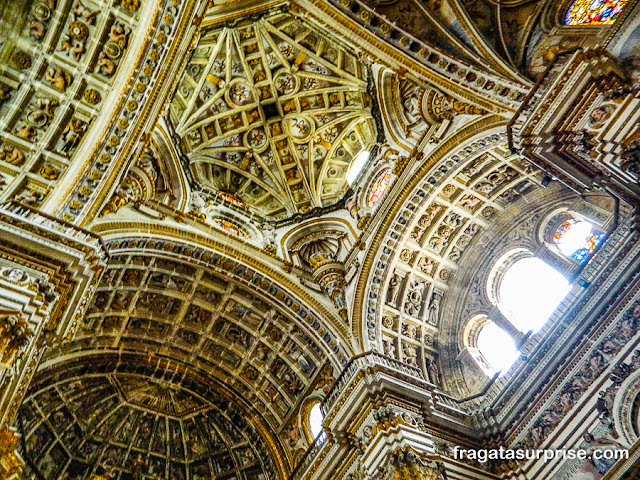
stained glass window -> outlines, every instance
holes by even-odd
[[[245,204],[236,197],[234,195],[224,192],[220,191],[216,191],[216,195],[225,200],[241,208],[245,209],[247,208],[246,204]]]
[[[592,252],[602,243],[605,238],[605,234],[595,229],[589,222],[583,221],[568,220],[561,224],[556,231],[554,235],[554,242],[562,253],[569,257],[573,258],[579,262],[584,263]]]
[[[237,225],[227,220],[219,218],[214,218],[213,223],[219,228],[234,236],[245,239],[249,238],[246,232],[241,228]]]
[[[391,170],[386,170],[378,177],[372,186],[368,196],[368,206],[373,207],[379,202],[384,195],[391,181]]]
[[[566,13],[565,22],[566,25],[604,25],[613,23],[620,14],[629,0],[575,0]]]

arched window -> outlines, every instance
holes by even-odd
[[[570,287],[566,278],[552,267],[537,257],[526,257],[516,261],[505,270],[500,281],[498,293],[498,307],[509,321],[521,331],[525,333],[531,331],[535,333],[540,330],[549,317],[569,291]]]
[[[349,185],[353,184],[369,159],[370,155],[370,151],[366,150],[363,150],[356,156],[351,165],[347,173],[346,178]]]
[[[519,353],[513,340],[508,334],[494,323],[490,322],[481,328],[477,336],[477,345],[478,351],[491,369],[488,373],[492,375],[499,371],[505,372],[511,366],[518,356]]]
[[[313,439],[318,439],[316,438],[321,437],[317,440],[321,443],[326,439],[322,423],[324,419],[324,414],[322,410],[321,402],[316,402],[309,411],[308,418],[308,424],[311,435]]]
[[[212,220],[216,227],[217,227],[236,237],[244,239],[248,239],[249,237],[248,235],[241,227],[234,223],[224,219],[220,218],[214,218]]]
[[[381,200],[389,186],[391,181],[391,170],[386,170],[380,174],[371,187],[371,188],[367,197],[367,202],[369,207],[373,207]]]
[[[628,0],[575,0],[566,13],[565,20],[565,25],[605,25],[613,23],[620,14],[628,2]]]
[[[581,263],[585,262],[589,256],[602,242],[605,238],[605,233],[595,229],[591,223],[585,221],[567,220],[558,227],[554,234],[554,242],[560,251],[568,257],[572,258]]]
[[[499,372],[505,373],[508,369],[518,357],[520,353],[517,349],[514,341],[509,334],[493,322],[483,315],[479,315],[468,322],[464,334],[464,341],[467,349],[480,368],[484,371],[486,375],[492,376]]]

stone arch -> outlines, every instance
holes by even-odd
[[[144,474],[153,479],[158,472],[171,471],[171,478],[186,478],[186,473],[214,475],[233,471],[241,475],[262,475],[270,479],[285,479],[292,466],[285,447],[265,418],[238,392],[210,376],[206,370],[196,369],[170,357],[156,358],[151,354],[95,351],[51,359],[41,366],[20,409],[19,424],[24,436],[29,471],[45,478],[61,478],[65,474],[94,473],[120,473],[123,478],[132,478],[136,474]],[[45,403],[48,411],[44,412],[39,407]]]

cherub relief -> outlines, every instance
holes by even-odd
[[[71,76],[66,72],[59,68],[55,67],[49,67],[45,72],[44,76],[45,80],[49,82],[53,87],[59,90],[64,92],[67,88],[71,82]]]
[[[18,166],[22,164],[25,160],[25,156],[16,146],[6,144],[1,146],[0,153],[0,160],[2,160],[13,165]]]

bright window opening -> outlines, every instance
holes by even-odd
[[[585,262],[596,247],[600,245],[605,238],[605,234],[595,229],[591,223],[584,221],[580,221],[568,220],[561,224],[556,231],[554,235],[554,241],[559,250],[565,255],[576,260],[581,263]]]
[[[314,439],[321,435],[323,436],[319,441],[324,441],[323,428],[322,424],[324,417],[320,403],[315,403],[311,409],[309,415],[309,425],[312,435]]]
[[[605,25],[613,23],[618,17],[629,0],[575,0],[566,13],[565,22],[566,25]]]
[[[501,312],[522,332],[532,331],[535,333],[540,330],[549,317],[569,291],[571,287],[565,277],[539,258],[531,257],[516,261],[505,273],[500,284],[499,296]]]
[[[489,365],[494,373],[501,371],[504,373],[514,362],[518,358],[519,353],[512,338],[503,330],[494,323],[487,323],[480,331],[477,338],[477,346],[484,359]]]
[[[370,151],[365,150],[360,152],[353,161],[350,169],[346,177],[348,184],[352,185],[362,170],[370,155]]]

